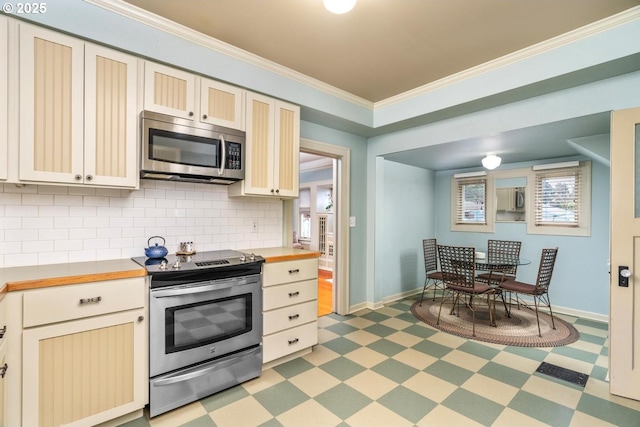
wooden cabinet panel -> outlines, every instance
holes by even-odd
[[[73,183],[77,181],[76,176],[83,176],[83,42],[78,39],[21,23],[20,31],[20,180],[62,182]]]
[[[29,329],[23,331],[23,425],[38,426],[82,425],[91,426],[140,409],[146,404],[147,377],[144,362],[145,358],[139,356],[146,353],[144,311],[141,309]]]
[[[292,353],[312,347],[318,342],[318,328],[317,321],[315,321],[301,326],[281,331],[264,337],[263,340],[263,349],[264,347],[263,359],[265,363],[269,362]]]
[[[6,180],[8,176],[8,127],[9,123],[8,118],[8,68],[9,64],[8,57],[8,19],[0,15],[0,58],[3,58],[0,62],[0,180]]]
[[[204,122],[234,129],[245,130],[244,112],[245,102],[244,98],[245,92],[243,89],[216,81],[203,78],[201,80],[201,91],[200,120]]]
[[[155,111],[160,113],[188,119],[195,119],[195,95],[196,75],[149,61],[145,61],[145,77],[144,106],[145,110]]]
[[[26,24],[20,24],[20,155],[19,180],[52,183],[62,183],[134,188],[138,185],[137,142],[137,59],[126,54],[84,42],[78,39]]]
[[[264,264],[264,270],[263,286],[267,287],[278,284],[307,280],[312,279],[317,279],[318,273],[317,265],[318,260],[314,258],[310,259],[298,260],[269,263]]]
[[[293,105],[258,94],[246,92],[246,166],[245,179],[229,186],[229,196],[272,196],[286,198],[297,198],[299,193],[299,133],[300,111],[298,106]]]
[[[286,329],[299,326],[306,323],[317,321],[317,299],[308,302],[295,305],[274,310],[264,313],[264,334],[267,335]]]
[[[318,296],[318,278],[310,280],[274,286],[264,287],[263,292],[263,310],[270,310],[307,301],[316,300]]]

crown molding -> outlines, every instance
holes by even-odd
[[[179,37],[207,48],[266,70],[316,89],[359,106],[373,110],[374,103],[286,67],[204,34],[165,18],[151,13],[121,0],[83,0],[86,2],[136,21]]]
[[[579,28],[504,56],[432,82],[378,102],[374,103],[374,110],[402,102],[420,95],[458,83],[462,81],[491,71],[564,46],[636,20],[640,19],[640,5],[627,10]]]
[[[200,45],[313,88],[356,105],[373,110],[397,104],[438,89],[453,85],[465,80],[567,45],[630,22],[640,19],[640,6],[635,7],[553,38],[490,61],[375,103],[367,100],[251,53],[139,8],[121,0],[83,0],[86,2]]]

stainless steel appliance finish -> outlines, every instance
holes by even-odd
[[[150,275],[149,331],[150,413],[152,417],[260,375],[262,367],[262,281],[261,268],[264,258],[255,255],[226,250],[200,253],[190,256],[168,256],[160,261],[143,257],[132,259],[146,267]]]
[[[244,179],[245,173],[244,163],[245,155],[245,132],[148,111],[142,111],[141,116],[142,153],[141,160],[141,178],[219,184],[229,184]]]

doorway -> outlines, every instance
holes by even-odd
[[[302,139],[300,146],[301,158],[305,161],[317,161],[315,167],[319,171],[330,167],[330,171],[311,173],[302,179],[300,185],[300,196],[297,201],[287,200],[284,204],[284,240],[287,246],[295,245],[291,236],[298,236],[298,247],[319,251],[321,255],[319,262],[319,284],[324,284],[329,292],[330,303],[323,302],[321,291],[326,294],[319,288],[319,305],[328,306],[323,312],[345,315],[349,313],[349,181],[350,149],[309,140]],[[299,200],[307,196],[310,200],[301,204]],[[308,221],[303,232],[302,221]],[[309,167],[301,168],[301,175],[304,170],[309,171]],[[323,240],[318,239],[322,233]]]

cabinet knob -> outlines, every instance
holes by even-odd
[[[279,194],[279,189],[276,189],[275,193],[276,191],[276,194]]]
[[[78,174],[77,173],[74,177],[75,180],[78,181],[82,180],[82,175]]]
[[[206,114],[203,114],[202,119],[206,120],[208,117]]]
[[[87,181],[91,181],[93,178],[93,176],[91,175],[87,175],[86,178]]]
[[[79,304],[83,305],[84,304],[93,303],[97,303],[101,301],[102,300],[101,296],[96,296],[98,297],[87,298],[83,298],[79,300]]]
[[[273,189],[271,189],[270,192],[273,193],[276,191]]]
[[[4,336],[6,332],[7,328],[6,324],[1,330],[0,328],[0,338],[1,340]]]
[[[0,378],[4,378],[8,369],[8,365],[6,362],[0,369]]]
[[[299,339],[297,338],[295,338],[291,340],[288,340],[289,345],[291,345],[295,344],[299,342]]]
[[[295,320],[299,318],[300,317],[299,314],[293,314],[295,315],[290,315],[288,316],[289,320]]]
[[[138,322],[142,322],[144,320],[144,316],[140,316],[137,318]]]
[[[194,115],[195,114],[191,111],[188,113],[189,117],[193,117]]]
[[[291,297],[295,297],[299,296],[300,292],[298,291],[294,291],[296,292],[291,292],[288,294],[290,298]]]

